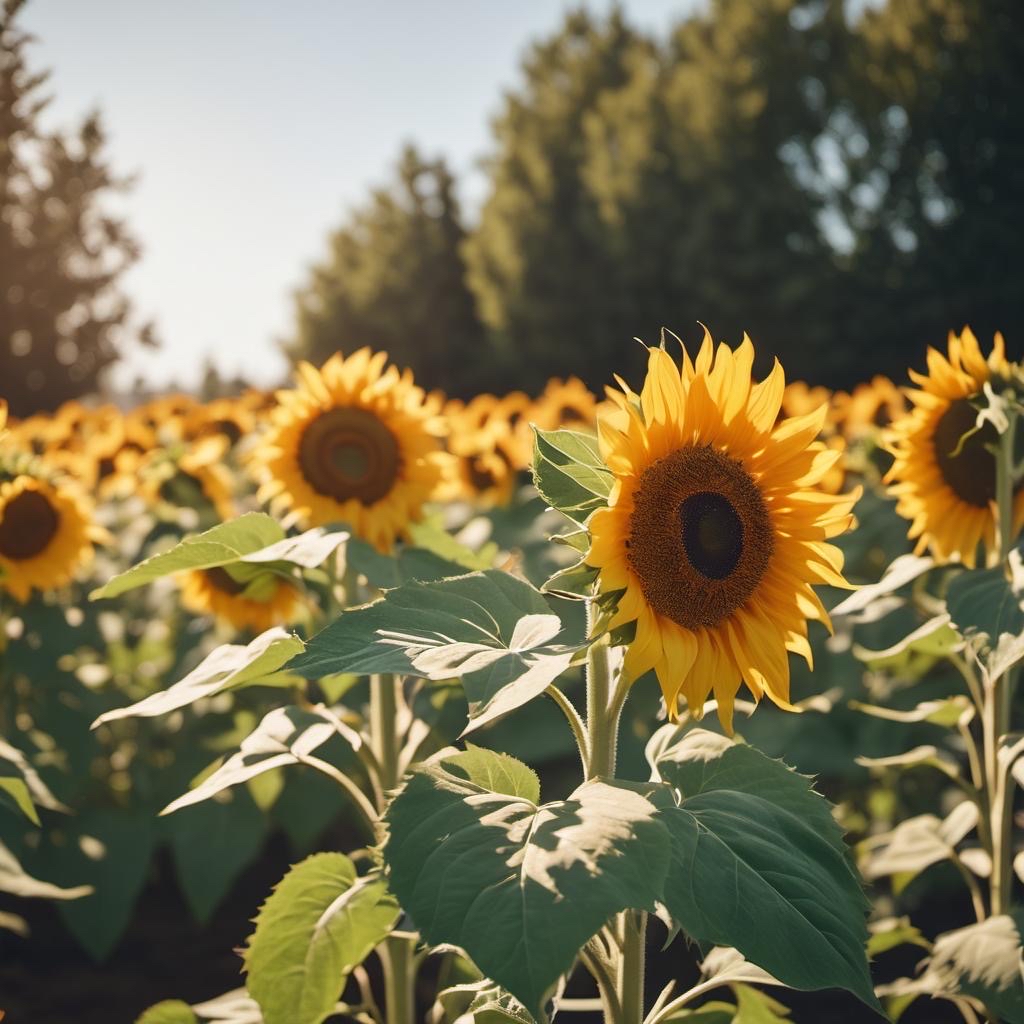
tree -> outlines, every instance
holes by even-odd
[[[296,294],[297,326],[296,336],[284,346],[288,356],[320,363],[338,349],[347,352],[365,345],[388,352],[397,365],[411,367],[421,383],[456,394],[469,393],[481,382],[483,332],[465,278],[465,266],[460,252],[464,237],[452,176],[443,160],[427,161],[410,145],[401,154],[394,184],[376,190],[330,238],[328,259],[312,269],[309,282]]]
[[[29,71],[25,51],[30,39],[15,23],[25,0],[5,0],[0,18],[0,393],[17,416],[54,408],[64,401],[96,390],[103,371],[117,360],[125,340],[131,336],[131,304],[118,287],[123,272],[138,258],[139,250],[123,222],[104,208],[107,198],[130,184],[114,175],[104,158],[105,136],[98,113],[89,114],[74,133],[44,132],[39,116],[49,101],[40,94],[49,74]],[[154,344],[148,325],[136,334],[143,343]]]

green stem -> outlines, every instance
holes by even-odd
[[[386,939],[381,949],[385,991],[385,1013],[388,1024],[415,1024],[415,983],[416,971],[413,953],[415,940],[403,935],[393,934]]]
[[[399,781],[398,763],[400,751],[400,738],[398,734],[398,680],[393,675],[371,675],[370,680],[370,724],[371,745],[379,766],[379,785],[384,794],[396,787]]]
[[[610,952],[613,971],[597,978],[605,1004],[607,1024],[643,1024],[644,1014],[646,913],[625,910],[607,929],[607,947]],[[620,687],[614,688],[607,640],[598,640],[589,647],[587,657],[587,779],[602,777],[610,779],[615,776],[618,729],[625,696]]]

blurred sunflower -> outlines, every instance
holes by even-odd
[[[185,417],[184,435],[187,440],[193,440],[214,436],[224,436],[232,446],[242,438],[254,430],[256,421],[254,412],[248,403],[240,399],[220,398],[203,405],[199,405]]]
[[[544,430],[564,428],[577,429],[582,428],[593,431],[596,421],[597,400],[580,379],[571,377],[564,381],[553,377],[533,407],[533,419],[537,426]]]
[[[474,500],[485,506],[506,504],[512,496],[516,474],[499,442],[502,432],[492,424],[488,425],[488,417],[496,401],[491,395],[476,397],[467,404],[452,399],[443,408],[448,424],[448,449],[453,457],[451,469],[439,486],[436,496],[439,501],[460,500]]]
[[[849,394],[839,393],[835,396],[837,407],[835,418],[837,427],[849,441],[854,442],[869,436],[886,427],[906,413],[907,409],[906,399],[900,389],[886,377],[877,374],[871,381],[860,384]]]
[[[52,483],[40,477],[24,474],[0,483],[0,585],[21,603],[28,602],[32,589],[49,590],[62,586],[71,580],[78,568],[91,560],[93,543],[105,538],[104,533],[92,524],[89,506],[83,496],[72,486]]]
[[[289,581],[273,573],[263,573],[248,582],[239,581],[226,569],[217,567],[183,574],[181,595],[183,607],[196,614],[209,614],[239,630],[249,630],[260,633],[276,625],[289,625],[301,618],[305,609],[300,591]]]
[[[533,434],[530,424],[534,408],[534,403],[527,394],[521,391],[513,391],[496,400],[484,426],[495,433],[499,449],[515,471],[525,470],[531,465],[533,451]]]
[[[847,530],[856,494],[839,497],[825,495],[815,487],[839,456],[817,441],[827,408],[776,423],[783,396],[784,374],[777,361],[767,380],[755,385],[750,375],[755,352],[748,338],[734,351],[707,335],[694,363],[684,351],[681,369],[663,348],[650,348],[647,377],[639,396],[627,388],[616,396],[618,411],[598,421],[600,451],[615,478],[608,506],[595,512],[588,523],[592,541],[586,562],[599,569],[601,600],[617,603],[608,628],[634,625],[635,635],[627,650],[625,671],[631,680],[654,668],[671,718],[676,717],[681,696],[697,718],[713,690],[723,727],[731,731],[734,699],[742,679],[758,700],[765,693],[777,704],[790,710],[788,650],[811,659],[806,620],[830,621],[811,584],[847,585],[842,575],[843,554],[825,540]]]
[[[991,554],[997,551],[995,503],[996,491],[996,463],[988,447],[998,438],[994,427],[987,423],[960,444],[962,438],[974,427],[978,412],[970,402],[980,395],[987,381],[1010,374],[1003,337],[996,333],[992,351],[986,360],[973,333],[966,327],[959,337],[951,333],[948,340],[948,357],[931,347],[927,352],[928,374],[908,372],[919,388],[906,390],[913,409],[893,424],[886,437],[895,460],[885,479],[897,501],[896,512],[912,522],[907,535],[917,541],[917,553],[929,548],[940,561],[958,560],[968,567],[975,567],[979,543]],[[1024,490],[1015,495],[1012,526],[1015,536],[1024,525]]]
[[[381,551],[387,551],[410,522],[422,518],[422,508],[441,481],[448,457],[439,447],[445,424],[434,403],[427,404],[423,390],[414,384],[411,372],[385,366],[388,355],[363,348],[344,359],[339,353],[328,360],[320,370],[305,362],[298,365],[298,388],[279,392],[270,430],[260,447],[253,452],[252,463],[262,480],[258,498],[289,510],[288,520],[313,525],[342,521]]]
[[[228,443],[224,437],[214,436],[205,438],[186,448],[176,444],[169,449],[157,448],[145,455],[138,463],[136,488],[141,480],[141,493],[153,504],[163,501],[178,508],[200,509],[204,506],[212,507],[222,521],[233,518],[237,511],[233,497],[234,481],[231,473],[224,464]],[[126,469],[132,465],[126,462]]]

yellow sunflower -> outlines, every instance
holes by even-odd
[[[968,567],[975,567],[979,543],[993,556],[997,551],[995,502],[996,472],[995,459],[987,447],[997,439],[995,429],[990,423],[969,437],[956,454],[961,438],[974,427],[978,411],[970,404],[991,378],[1009,374],[1002,335],[996,333],[992,351],[986,360],[973,333],[966,327],[959,337],[951,333],[948,340],[948,358],[932,347],[927,353],[928,374],[909,373],[919,388],[906,390],[913,410],[893,424],[886,437],[895,460],[885,479],[897,501],[896,512],[912,522],[907,535],[917,541],[917,553],[929,548],[940,561],[958,560]],[[1015,495],[1012,528],[1016,536],[1024,525],[1024,490]]]
[[[827,408],[776,423],[784,388],[784,374],[778,362],[767,379],[755,385],[750,377],[755,350],[747,337],[735,351],[706,335],[695,362],[684,351],[681,369],[663,348],[650,347],[647,377],[639,396],[625,387],[616,412],[598,419],[599,450],[615,478],[608,505],[589,519],[591,545],[585,561],[598,569],[602,601],[618,601],[608,628],[635,626],[635,636],[627,649],[625,670],[631,680],[654,668],[671,717],[676,717],[681,697],[698,718],[712,690],[724,728],[731,730],[734,699],[742,680],[758,700],[765,693],[777,704],[790,710],[788,650],[811,660],[807,620],[830,621],[811,584],[844,586],[841,551],[825,541],[849,528],[855,495],[830,496],[815,487],[839,456],[818,441]]]
[[[593,430],[596,422],[597,401],[595,397],[580,379],[571,377],[564,381],[556,378],[551,379],[534,405],[533,419],[537,426],[544,430],[552,430],[561,428]]]
[[[234,517],[237,512],[233,496],[234,479],[224,463],[229,443],[223,436],[209,436],[186,448],[176,446],[170,450],[154,449],[135,463],[125,451],[118,454],[125,461],[116,466],[122,485],[131,481],[132,466],[137,466],[136,488],[154,505],[162,501],[179,508],[184,507],[198,509],[209,506],[225,521]]]
[[[28,602],[32,589],[49,590],[62,586],[71,580],[78,568],[91,560],[94,543],[104,538],[103,532],[92,524],[89,506],[80,493],[69,485],[56,485],[31,475],[21,475],[0,484],[0,585],[21,603]]]
[[[445,427],[435,403],[426,403],[423,390],[414,384],[411,373],[385,366],[388,355],[363,348],[346,358],[337,353],[319,370],[307,363],[298,364],[299,387],[280,392],[267,437],[251,460],[262,480],[258,498],[289,510],[288,520],[309,525],[343,522],[381,551],[387,551],[411,522],[422,518],[422,508],[441,481],[448,458],[438,444]]]
[[[258,634],[277,625],[289,625],[301,618],[305,610],[302,596],[299,590],[287,580],[272,573],[264,573],[247,584],[237,580],[226,569],[220,567],[184,573],[182,580],[182,605],[195,614],[208,614],[231,625],[238,630],[250,630]]]
[[[837,409],[835,419],[837,427],[850,442],[857,441],[886,427],[906,413],[907,405],[904,395],[896,385],[886,377],[877,374],[871,381],[860,384],[850,394],[836,393]]]

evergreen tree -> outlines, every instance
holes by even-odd
[[[480,384],[483,334],[465,278],[465,266],[460,252],[464,237],[452,176],[443,160],[427,161],[410,145],[400,156],[395,184],[375,190],[367,203],[357,209],[331,237],[329,259],[313,268],[308,284],[296,294],[297,334],[284,348],[290,357],[320,363],[337,350],[348,352],[365,345],[388,352],[397,365],[411,367],[421,383],[453,393],[470,392]]]
[[[115,362],[130,332],[131,305],[118,288],[122,273],[138,258],[138,248],[123,223],[103,206],[108,196],[125,188],[128,182],[115,176],[104,159],[105,137],[98,113],[88,116],[73,134],[43,132],[38,119],[48,100],[40,93],[49,75],[29,71],[25,52],[30,39],[15,22],[25,0],[4,0],[0,21],[0,393],[17,416],[54,408],[65,400],[95,391],[105,368]],[[138,337],[152,345],[151,329],[145,326]]]

